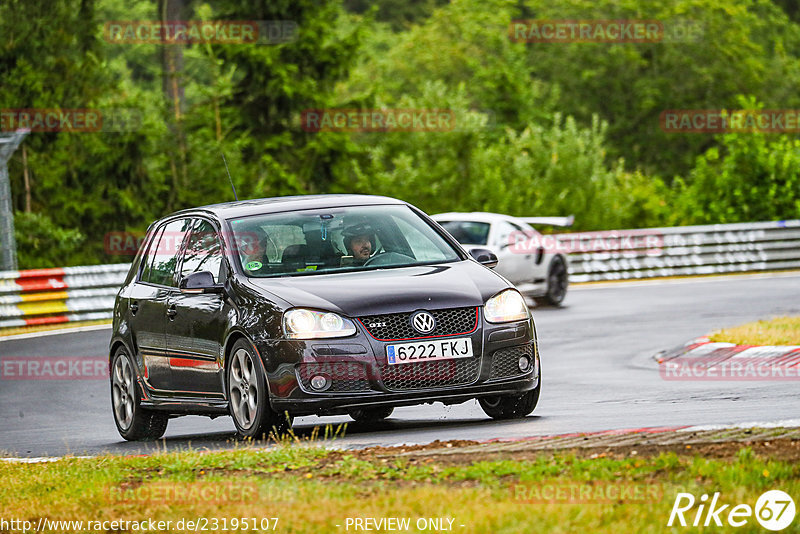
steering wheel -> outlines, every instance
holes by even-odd
[[[405,254],[389,251],[391,252],[380,252],[367,260],[364,264],[364,266],[396,265],[416,260],[413,257]]]

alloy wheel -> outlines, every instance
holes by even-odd
[[[120,426],[124,429],[130,428],[133,418],[135,405],[133,373],[127,356],[122,352],[115,361],[112,378],[112,389],[113,405],[116,418]]]
[[[257,376],[255,369],[255,363],[251,354],[243,348],[239,348],[234,354],[232,359],[229,380],[230,401],[234,417],[243,429],[250,429],[255,423],[260,393],[258,389]]]

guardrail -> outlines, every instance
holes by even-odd
[[[550,250],[560,250],[570,256],[570,282],[637,279],[673,276],[800,269],[800,219],[785,221],[711,225],[559,234],[543,236],[540,243]],[[81,321],[110,319],[116,294],[129,268],[129,264],[103,265],[0,272],[0,329]]]
[[[800,220],[657,228],[556,235],[558,246],[569,251],[570,282],[635,279],[660,277],[795,269],[800,268]]]
[[[0,329],[81,321],[111,319],[115,296],[129,269],[130,264],[112,264],[110,265],[82,266],[59,268],[0,272]]]

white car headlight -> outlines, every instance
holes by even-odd
[[[507,289],[488,299],[484,307],[484,313],[487,321],[493,323],[497,323],[529,319],[529,311],[524,299],[518,291],[511,289]]]
[[[283,327],[286,337],[294,339],[307,339],[322,338],[345,337],[356,333],[356,328],[352,321],[335,313],[298,308],[294,308],[284,313],[283,320]]]

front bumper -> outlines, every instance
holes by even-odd
[[[473,348],[473,357],[396,365],[388,365],[385,346],[406,341],[382,341],[372,337],[360,324],[358,333],[350,338],[302,341],[290,340],[274,340],[256,344],[265,362],[270,391],[272,409],[298,416],[315,414],[322,415],[342,414],[356,408],[371,406],[402,406],[438,402],[453,404],[484,396],[521,394],[538,386],[540,365],[535,331],[532,320],[500,324],[486,323],[481,316],[476,330],[456,337],[470,337]],[[311,386],[311,378],[318,375],[329,376],[331,384],[325,391],[316,391]],[[524,356],[530,360],[530,368],[521,372],[517,361]]]

